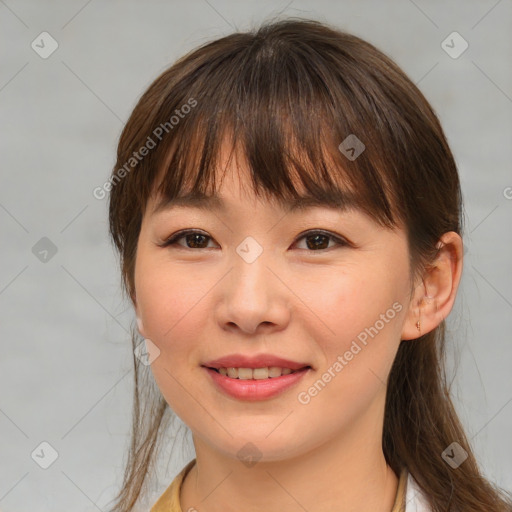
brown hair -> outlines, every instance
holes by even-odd
[[[169,199],[185,193],[206,194],[210,185],[214,191],[219,148],[226,134],[248,160],[255,194],[282,199],[299,197],[298,184],[302,184],[308,195],[326,202],[337,202],[349,188],[357,204],[384,227],[403,225],[409,238],[411,274],[420,275],[436,255],[436,244],[443,233],[453,231],[462,235],[462,198],[456,165],[437,116],[421,92],[391,59],[362,39],[313,20],[291,18],[265,23],[253,31],[228,35],[191,51],[158,77],[139,100],[119,139],[116,164],[110,177],[109,232],[120,254],[123,289],[134,299],[134,266],[141,223],[149,197],[157,190]],[[398,475],[404,466],[418,482],[435,512],[447,511],[482,512],[512,510],[512,501],[483,477],[451,401],[444,368],[445,320],[434,330],[415,340],[402,341],[389,376],[383,431],[383,449],[387,462]],[[150,371],[134,357],[135,391],[132,437],[122,488],[116,498],[115,512],[131,510],[141,495],[154,462],[170,409],[160,393],[142,380]],[[466,460],[454,471],[440,455],[455,440],[469,454]],[[355,135],[366,147],[355,160],[338,148],[349,135]],[[133,349],[141,340],[140,335],[132,329]]]

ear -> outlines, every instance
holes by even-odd
[[[437,245],[438,252],[435,260],[426,270],[421,282],[416,286],[403,327],[401,338],[403,340],[415,339],[435,329],[450,313],[454,304],[463,268],[463,243],[460,235],[452,231],[444,234],[440,239]]]

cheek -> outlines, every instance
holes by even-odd
[[[320,310],[321,322],[315,321],[316,328],[313,334],[317,345],[323,352],[321,364],[311,388],[302,390],[301,403],[310,402],[305,408],[311,416],[324,414],[325,409],[332,411],[326,419],[326,429],[335,429],[341,424],[352,421],[366,412],[385,389],[388,376],[400,342],[400,324],[404,309],[394,288],[385,286],[377,289],[376,284],[370,275],[362,279],[345,281],[343,289],[330,286],[331,294],[325,297]]]
[[[176,337],[176,331],[181,331],[186,324],[189,316],[193,316],[200,308],[198,303],[202,295],[201,288],[197,281],[189,271],[184,272],[179,267],[156,263],[148,264],[141,258],[139,265],[136,270],[137,301],[143,320],[148,338],[153,337],[157,342],[165,344],[166,340]],[[208,289],[205,283],[204,289]]]
[[[183,388],[192,389],[199,372],[200,357],[204,344],[208,342],[207,336],[211,329],[211,305],[209,292],[218,280],[210,273],[194,274],[189,265],[187,269],[178,265],[171,265],[167,262],[147,262],[141,257],[138,269],[137,298],[144,323],[145,334],[161,351],[150,367],[158,385],[166,399],[178,413],[183,402],[191,399],[183,395]]]
[[[165,399],[180,417],[187,416],[187,409],[190,405],[190,396],[183,392],[184,389],[193,389],[198,369],[197,353],[204,339],[207,302],[205,295],[212,285],[198,280],[190,272],[165,264],[151,263],[146,265],[144,259],[140,258],[138,267],[137,300],[144,323],[145,334],[159,349],[160,353],[150,366],[156,383]]]
[[[363,268],[355,267],[331,270],[324,276],[316,275],[314,280],[302,282],[298,295],[307,299],[303,301],[306,307],[305,312],[312,322],[316,317],[316,323],[321,327],[319,331],[328,339],[341,340],[349,340],[363,328],[375,322],[378,318],[380,313],[384,313],[391,306],[393,293],[388,282],[382,279],[382,275],[377,277],[380,271],[367,265]]]
[[[400,341],[401,322],[405,311],[404,301],[407,283],[398,272],[392,273],[381,264],[357,269],[352,268],[345,272],[335,272],[319,286],[318,282],[303,284],[302,292],[308,299],[307,304],[315,314],[308,313],[310,332],[314,330],[313,335],[318,346],[322,348],[326,370],[337,361],[340,355],[343,359],[343,372],[347,374],[353,371],[368,373],[371,368],[385,380],[387,370],[391,365]]]

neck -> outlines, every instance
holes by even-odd
[[[357,428],[341,432],[307,452],[292,458],[268,461],[262,459],[254,465],[248,467],[235,457],[228,457],[194,435],[197,461],[183,482],[180,499],[182,511],[195,510],[203,512],[223,512],[227,510],[242,509],[248,512],[265,511],[296,512],[301,509],[310,512],[325,512],[335,510],[346,512],[391,512],[397,492],[398,477],[387,464],[382,449],[382,429],[377,426],[373,415],[373,422],[358,423]]]

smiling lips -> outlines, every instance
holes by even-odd
[[[252,379],[259,380],[278,377],[289,374],[310,366],[303,363],[299,363],[275,356],[264,354],[251,357],[236,354],[223,357],[219,359],[205,363],[203,366],[216,370],[222,375],[243,380],[248,380]]]
[[[295,384],[312,369],[311,365],[296,362],[275,356],[264,354],[253,357],[249,357],[235,354],[207,362],[202,365],[208,373],[219,390],[237,399],[244,400],[262,400],[272,398]]]

